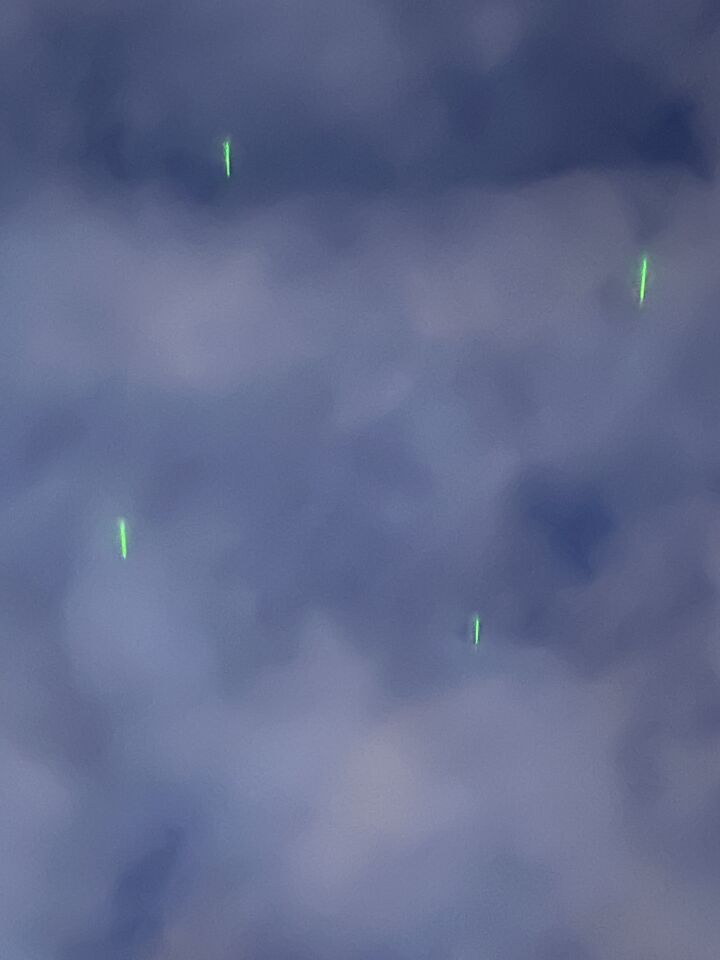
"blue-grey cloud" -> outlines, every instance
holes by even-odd
[[[7,787],[0,836],[0,953],[11,960],[106,956],[109,960],[368,957],[715,959],[720,949],[718,779],[717,506],[718,501],[716,288],[716,16],[707,4],[619,0],[606,4],[324,3],[116,4],[78,1],[59,11],[44,2],[10,6],[2,43],[3,302],[0,612],[2,647],[0,771]],[[653,264],[647,304],[637,307],[637,263],[647,249]],[[485,621],[479,650],[467,638],[468,617],[477,609]],[[129,558],[118,556],[117,517],[129,521]],[[232,136],[236,171],[225,178],[220,143]]]

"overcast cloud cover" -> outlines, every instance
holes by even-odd
[[[106,0],[5,0],[0,36],[1,237],[0,553],[0,957],[12,960],[713,960],[720,957],[720,448],[719,231],[720,7],[700,0]],[[646,306],[637,308],[636,266],[647,249],[653,270]],[[465,626],[476,609],[485,620],[482,646],[474,651]],[[129,557],[119,558],[116,517],[129,518]],[[234,175],[224,177],[221,142],[233,139]]]

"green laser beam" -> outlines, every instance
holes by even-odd
[[[127,541],[126,520],[121,518],[118,522],[120,537],[121,552],[123,559],[127,559]]]
[[[474,637],[474,645],[479,647],[481,630],[482,623],[479,615],[475,614],[472,619],[473,623]]]
[[[223,144],[226,175],[227,178],[230,178],[231,174],[231,154],[230,141],[226,140]]]
[[[648,270],[648,257],[644,256],[642,261],[640,289],[640,305],[644,303],[646,295],[647,278]]]

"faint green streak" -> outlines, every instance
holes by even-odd
[[[640,291],[640,305],[644,303],[646,295],[647,278],[648,268],[648,257],[644,256],[642,261]]]
[[[120,519],[118,523],[120,535],[121,552],[123,559],[127,559],[127,539],[126,522],[124,519]]]
[[[226,172],[226,176],[228,179],[231,175],[231,154],[230,141],[226,140],[223,145],[224,151],[224,156]]]

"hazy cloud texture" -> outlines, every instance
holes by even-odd
[[[717,960],[720,950],[720,644],[717,637],[720,523],[717,149],[720,130],[717,5],[698,1],[364,0],[129,2],[8,0],[0,33],[2,203],[1,514],[0,956],[16,960]],[[637,267],[643,251],[652,254],[648,301],[637,307]],[[477,609],[485,622],[480,650],[468,643],[467,619]],[[129,518],[129,558],[118,557],[116,517]],[[221,142],[233,139],[234,176],[224,177]]]

